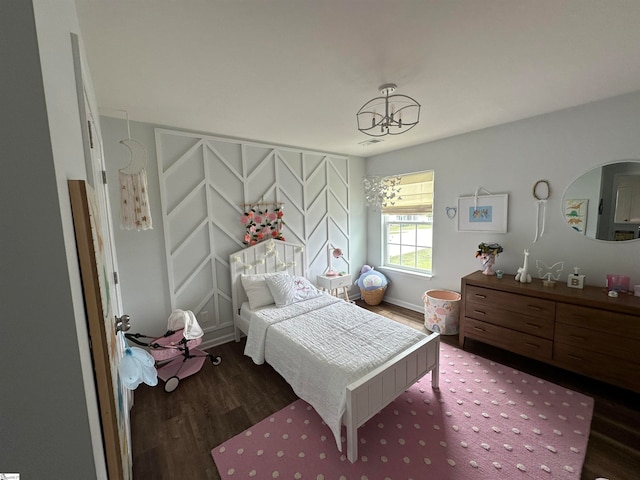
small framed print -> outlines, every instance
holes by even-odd
[[[508,203],[508,194],[498,194],[496,195],[483,195],[458,198],[458,232],[482,232],[507,233]]]
[[[582,234],[585,234],[589,199],[566,199],[564,207],[567,224],[574,230]]]

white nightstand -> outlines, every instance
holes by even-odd
[[[324,291],[328,291],[332,295],[339,297],[339,289],[342,288],[344,298],[347,302],[349,301],[348,292],[348,287],[350,287],[352,283],[352,278],[350,274],[343,275],[334,276],[318,275],[317,278],[317,286]]]

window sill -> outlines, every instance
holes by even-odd
[[[384,273],[384,272],[388,272],[405,276],[413,278],[418,278],[431,279],[433,276],[433,274],[419,272],[415,271],[400,269],[392,267],[386,266],[380,266],[375,268],[380,271]]]

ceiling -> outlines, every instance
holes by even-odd
[[[184,129],[299,148],[366,157],[634,91],[640,90],[640,2],[636,0],[122,0],[114,1],[76,0],[82,35],[101,114],[123,118],[126,109],[130,119]],[[379,95],[378,86],[390,82],[398,84],[397,93],[412,96],[422,105],[420,123],[406,134],[382,137],[383,142],[368,146],[360,143],[373,138],[357,131],[355,113],[368,100]]]

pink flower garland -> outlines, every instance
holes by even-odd
[[[245,233],[243,243],[248,246],[254,245],[264,240],[271,238],[285,241],[282,232],[284,224],[282,207],[277,207],[270,211],[268,208],[263,210],[257,210],[253,208],[249,211],[244,213],[240,219],[241,223],[245,226]]]

